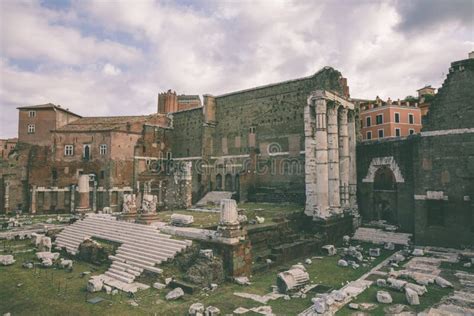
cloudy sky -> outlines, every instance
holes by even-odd
[[[415,94],[415,90],[427,84],[439,87],[444,79],[450,62],[467,58],[468,52],[474,50],[474,0],[419,0],[379,1],[349,0],[317,1],[313,0],[209,1],[98,0],[94,1],[64,0],[40,1],[0,0],[0,55],[0,137],[12,137],[17,135],[17,107],[50,102],[64,106],[79,114],[91,116],[147,114],[156,111],[157,93],[171,88],[180,93],[199,94],[210,93],[215,95],[236,90],[310,75],[328,65],[340,70],[349,81],[352,97],[371,98],[376,96],[397,98]]]

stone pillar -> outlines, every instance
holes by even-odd
[[[73,213],[75,209],[75,201],[76,187],[75,185],[71,185],[70,188],[70,212]]]
[[[328,136],[327,113],[327,107],[326,100],[322,98],[316,100],[316,108],[315,106],[316,116],[315,148],[316,158],[316,185],[317,207],[316,206],[314,217],[323,219],[329,216],[328,173]]]
[[[220,223],[222,225],[232,225],[239,224],[238,219],[238,214],[236,201],[231,199],[222,199],[221,202]]]
[[[317,197],[316,174],[316,141],[314,137],[316,121],[315,106],[311,97],[308,101],[307,105],[304,109],[304,122],[305,144],[305,189],[306,199],[305,214],[312,217],[317,206]]]
[[[31,197],[30,212],[31,214],[35,214],[37,210],[37,196],[36,187],[34,184],[32,187],[31,193]]]
[[[97,186],[98,184],[96,180],[93,183],[93,187],[92,204],[92,210],[93,212],[97,212]]]
[[[6,214],[10,211],[9,206],[10,185],[8,181],[5,181],[4,198],[4,206],[5,214]]]
[[[345,108],[340,108],[339,113],[339,161],[340,183],[341,204],[344,208],[349,206],[349,190],[350,156],[348,124],[348,110]]]
[[[79,176],[78,186],[79,198],[79,202],[77,207],[76,208],[77,211],[82,212],[88,211],[90,210],[89,203],[89,196],[90,192],[89,183],[89,175],[84,175],[84,174]]]
[[[219,223],[218,230],[223,237],[228,238],[233,238],[240,237],[244,235],[240,228],[240,224],[238,220],[238,214],[236,201],[231,199],[222,199],[221,203],[220,222]]]
[[[339,160],[338,137],[338,112],[337,105],[333,103],[328,106],[327,115],[327,137],[328,151],[327,149],[328,157],[328,196],[329,204],[331,211],[340,212],[340,194],[339,187],[340,183],[339,176]]]
[[[350,158],[349,171],[349,204],[351,208],[357,208],[357,199],[356,195],[357,191],[357,184],[356,161],[356,137],[355,114],[354,110],[350,110],[348,116],[348,121],[349,143],[349,154]]]

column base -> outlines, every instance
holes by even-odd
[[[156,213],[154,214],[140,214],[138,218],[136,219],[136,223],[149,225],[154,222],[159,221],[159,218],[157,214]]]
[[[81,213],[79,214],[88,213],[92,212],[92,209],[90,208],[79,208],[79,207],[75,209],[75,213]]]
[[[119,220],[129,222],[135,222],[137,217],[137,213],[123,213],[125,214],[120,214],[118,217]]]

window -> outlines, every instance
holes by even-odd
[[[104,179],[105,177],[105,172],[106,171],[102,170],[100,172],[100,179]]]
[[[414,115],[413,114],[409,114],[409,124],[414,124]]]
[[[29,111],[28,116],[28,117],[32,118],[36,117],[36,111]]]
[[[367,133],[367,138],[368,140],[372,139],[372,132],[370,131],[368,132]]]
[[[167,160],[171,160],[172,158],[172,153],[171,152],[167,152]]]
[[[83,159],[85,160],[89,160],[91,157],[90,146],[89,144],[85,144],[83,147]]]
[[[369,116],[370,117],[366,117],[366,127],[370,127],[371,125],[371,117]]]
[[[409,135],[413,135],[415,133],[414,129],[409,129]]]
[[[383,129],[379,129],[378,132],[378,138],[383,138],[384,136],[384,130]]]
[[[401,135],[400,128],[395,128],[395,135],[396,137],[400,137]]]
[[[73,156],[74,154],[74,149],[73,145],[65,145],[64,151],[64,155],[67,156]]]
[[[395,118],[394,116],[395,122],[396,123],[400,123],[400,113],[395,113]]]
[[[380,114],[376,116],[376,124],[378,125],[383,124],[383,116],[384,115]]]
[[[35,132],[35,125],[33,124],[29,124],[27,127],[28,134],[34,134]]]
[[[251,134],[255,134],[256,132],[256,127],[250,127],[249,130],[250,135]]]
[[[428,226],[443,226],[444,224],[444,209],[443,205],[444,201],[440,200],[427,200],[427,222]]]
[[[101,144],[99,148],[100,155],[106,155],[107,153],[107,145],[105,144]]]

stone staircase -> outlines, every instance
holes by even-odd
[[[223,191],[212,191],[207,193],[206,194],[201,200],[199,200],[196,204],[196,206],[200,207],[204,207],[210,204],[219,206],[222,199],[231,199],[233,194],[233,192]]]
[[[79,245],[86,239],[93,237],[119,243],[121,244],[118,248],[115,255],[108,256],[112,261],[110,268],[104,273],[108,277],[129,284],[133,283],[136,278],[145,270],[161,274],[162,270],[154,266],[171,259],[178,253],[184,250],[187,246],[191,245],[191,241],[171,239],[169,235],[160,233],[156,228],[140,224],[118,221],[111,217],[97,216],[91,215],[82,220],[80,220],[65,228],[57,237],[55,243],[57,248],[61,248],[74,255],[78,252]]]
[[[390,242],[400,245],[408,245],[412,236],[412,234],[385,231],[381,229],[369,228],[363,227],[359,227],[355,232],[353,238],[351,239],[356,240],[378,244]]]

